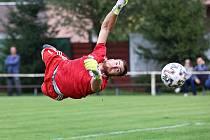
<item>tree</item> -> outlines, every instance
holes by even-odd
[[[156,46],[152,51],[147,49],[141,50],[144,52],[145,58],[154,59],[163,64],[174,61],[178,62],[182,62],[186,58],[191,58],[193,61],[199,55],[203,55],[203,53],[207,47],[206,42],[203,37],[205,32],[204,17],[205,16],[204,7],[201,0],[187,0],[189,1],[177,0],[171,1],[165,0],[134,0],[129,2],[125,9],[119,17],[119,19],[115,28],[109,39],[114,40],[128,40],[128,34],[131,32],[137,32],[142,34],[150,41],[156,45]],[[71,15],[70,17],[64,16],[62,24],[63,22],[70,26],[75,25],[80,29],[84,29],[87,25],[87,19],[89,19],[92,23],[93,30],[98,33],[100,29],[100,24],[107,12],[111,10],[111,8],[116,1],[98,0],[85,0],[70,1],[66,2],[65,0],[49,0],[49,3],[58,5],[67,10],[73,11],[78,20],[75,20]],[[62,14],[62,12],[58,12],[58,14]]]
[[[205,28],[204,19],[205,14],[204,11],[205,8],[200,0],[187,0],[189,1],[177,0],[171,1],[165,0],[157,0],[155,1],[151,0],[147,0],[144,7],[143,12],[145,18],[142,27],[138,31],[143,33],[144,36],[151,41],[156,45],[154,51],[148,50],[145,51],[145,54],[147,57],[155,59],[164,64],[175,61],[176,62],[183,62],[183,59],[190,58],[194,61],[197,56],[205,54],[203,53],[207,48],[206,42],[204,39]]]
[[[16,46],[21,57],[21,72],[24,73],[36,73],[43,72],[42,64],[41,59],[40,52],[42,48],[41,47],[43,43],[46,38],[48,27],[45,21],[41,17],[42,13],[45,9],[45,5],[43,1],[44,0],[30,0],[24,1],[24,2],[21,0],[17,1],[16,9],[12,11],[11,12],[9,16],[9,23],[5,25],[8,34],[8,38],[5,42],[4,52],[7,54],[9,53],[9,47],[13,45],[15,45]],[[26,2],[28,3],[23,3]]]
[[[56,17],[58,15],[63,16],[62,20],[60,20],[62,26],[63,25],[72,26],[78,29],[78,33],[82,32],[79,30],[89,30],[86,25],[92,24],[92,26],[91,30],[97,34],[99,33],[101,24],[107,13],[108,12],[109,12],[116,2],[117,1],[97,0],[81,0],[73,1],[75,0],[70,1],[60,0],[47,0],[50,4],[62,7],[59,11],[57,6],[56,9],[57,13]],[[114,29],[109,38],[111,40],[128,40],[128,35],[130,31],[133,31],[140,27],[140,25],[138,21],[142,19],[140,14],[141,10],[142,4],[144,0],[138,0],[134,1],[130,1],[130,2],[119,17],[119,20],[117,21],[117,25]],[[69,15],[67,15],[62,11],[66,10],[70,13],[74,13]]]

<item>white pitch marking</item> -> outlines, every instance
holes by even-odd
[[[202,122],[201,122],[196,122],[195,125],[197,126],[201,126],[206,124]]]
[[[105,133],[92,134],[88,135],[77,136],[73,137],[65,138],[56,138],[52,140],[72,140],[76,139],[89,138],[104,136],[112,135],[116,135],[125,134],[138,132],[149,131],[153,131],[166,129],[170,129],[182,127],[190,125],[190,123],[182,123],[184,124],[179,124],[170,126],[166,126],[154,128],[146,128],[136,129],[128,130],[120,131],[116,131]]]

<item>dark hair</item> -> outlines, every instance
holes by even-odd
[[[126,61],[124,60],[122,60],[124,68],[124,71],[117,76],[123,76],[127,74],[128,69],[128,65]]]

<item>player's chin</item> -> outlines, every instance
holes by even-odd
[[[116,73],[108,72],[107,73],[106,75],[110,77],[111,76],[120,76],[120,73]]]
[[[108,77],[111,76],[107,70],[104,70],[104,74]]]
[[[106,62],[103,62],[103,68],[104,72],[108,73],[108,70],[109,68]]]

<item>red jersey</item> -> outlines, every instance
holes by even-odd
[[[90,82],[93,76],[93,74],[91,71],[87,71],[84,66],[84,61],[89,56],[84,56],[78,59],[72,60],[66,59],[68,60],[59,59],[61,60],[56,63],[58,63],[58,67],[55,78],[56,83],[59,89],[64,95],[65,97],[69,97],[77,99],[79,99],[93,93],[91,89],[91,84]],[[91,54],[88,54],[92,56],[93,56],[95,60],[99,63],[103,62],[106,57],[106,48],[105,44],[97,44],[95,48]],[[52,73],[55,69],[55,65],[51,65],[46,66],[45,76],[47,75],[51,78]],[[104,77],[102,79],[101,90],[102,90],[106,87],[108,78]],[[47,84],[51,86],[45,86],[53,90],[52,83],[53,82],[48,80],[50,83]],[[49,74],[46,73],[46,72],[51,73]],[[50,71],[48,70],[46,69],[50,69]],[[55,61],[57,61],[56,58]]]

